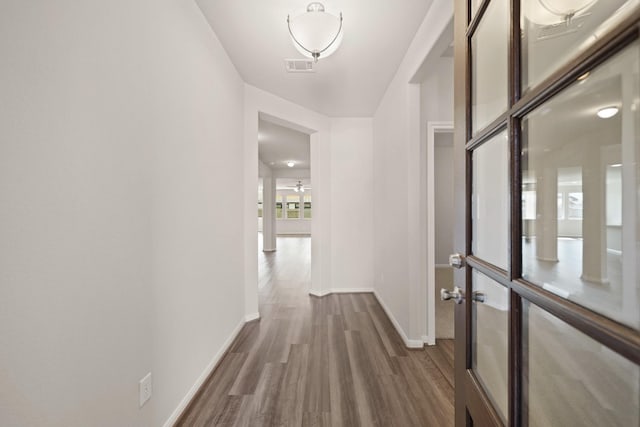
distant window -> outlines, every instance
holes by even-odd
[[[304,198],[304,218],[307,219],[311,219],[312,215],[311,200],[311,195],[305,195]]]
[[[583,217],[583,192],[569,192],[568,195],[568,219],[573,220],[581,220]]]
[[[522,213],[523,219],[528,220],[536,220],[536,191],[522,191]]]
[[[283,217],[283,209],[282,196],[278,196],[280,195],[276,196],[276,218],[278,219],[282,219]]]
[[[564,194],[562,193],[557,193],[557,220],[561,220],[565,219],[564,212]]]
[[[286,198],[287,203],[286,216],[289,219],[296,219],[300,218],[300,196],[296,195],[287,195]]]

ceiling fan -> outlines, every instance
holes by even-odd
[[[301,180],[297,180],[299,181],[294,185],[290,186],[287,187],[293,189],[293,191],[298,192],[305,192],[305,188]]]

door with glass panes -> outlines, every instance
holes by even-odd
[[[640,426],[640,250],[640,0],[455,0],[455,189],[457,229],[454,246],[459,255],[452,257],[455,289],[443,290],[443,297],[456,302],[456,426]]]

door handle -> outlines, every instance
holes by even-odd
[[[458,287],[456,285],[452,291],[442,288],[440,292],[441,300],[443,301],[454,300],[457,304],[461,304],[464,299],[464,295],[462,290]]]
[[[482,292],[478,291],[474,291],[472,295],[472,300],[475,302],[484,303],[486,300],[486,294]]]
[[[449,255],[449,264],[450,266],[458,269],[462,268],[465,264],[464,256],[458,253],[454,253]]]

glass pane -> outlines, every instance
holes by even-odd
[[[577,82],[529,114],[523,121],[523,192],[536,192],[536,216],[523,216],[523,277],[559,295],[635,328],[640,328],[640,279],[637,265],[640,228],[638,186],[640,174],[640,43],[636,42],[590,73],[589,77]],[[602,113],[605,107],[614,107],[609,116]]]
[[[509,216],[508,203],[509,199],[508,184],[508,175],[509,169],[507,132],[503,131],[473,151],[472,231],[473,229],[472,246],[473,254],[505,270],[508,270],[508,238]]]
[[[492,0],[471,40],[472,70],[472,129],[474,134],[488,125],[507,109],[508,99],[508,47],[509,9],[508,0]]]
[[[479,7],[482,2],[482,0],[470,0],[470,15],[472,20],[478,10]]]
[[[508,408],[508,318],[509,306],[508,289],[484,275],[474,270],[472,279],[474,294],[484,297],[484,302],[473,302],[472,309],[472,369],[497,411],[501,414],[503,421],[507,420]]]
[[[634,0],[522,0],[521,21],[523,40],[522,60],[523,64],[523,89],[529,88],[539,83],[554,71],[586,49],[605,33],[636,9],[640,1]]]
[[[590,338],[561,320],[523,299],[523,383],[524,405],[529,407],[525,412],[529,427],[566,426],[640,426],[640,370],[638,366]]]

